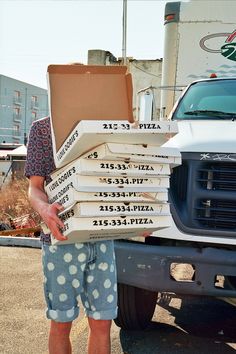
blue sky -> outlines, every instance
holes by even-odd
[[[123,0],[44,0],[39,1],[33,0],[0,0],[0,73],[38,86],[46,88],[46,72],[48,64],[65,63],[73,61],[80,61],[86,64],[87,60],[87,50],[92,49],[99,49],[111,51],[116,57],[122,57],[122,20]],[[156,59],[163,57],[163,39],[164,27],[163,23],[165,0],[128,0],[127,7],[127,55],[137,59]]]

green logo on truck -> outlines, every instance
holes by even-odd
[[[236,61],[236,30],[235,30],[231,33],[217,33],[208,35],[202,38],[199,43],[201,48],[206,51],[212,53],[221,53],[222,55],[230,60]],[[210,40],[219,37],[226,37],[225,44],[224,44],[218,49],[214,49],[210,47],[211,42]]]
[[[226,44],[221,47],[221,54],[225,57],[231,60],[236,61],[236,43],[229,43],[231,44]]]

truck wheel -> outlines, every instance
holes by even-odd
[[[139,288],[119,283],[118,286],[118,317],[114,320],[115,324],[123,329],[135,330],[144,329],[149,325],[155,310],[155,308],[157,301],[157,293]]]
[[[226,278],[225,276],[225,283],[227,287],[233,290],[235,290],[236,288],[236,277],[227,276]]]

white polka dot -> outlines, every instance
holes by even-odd
[[[66,301],[68,297],[67,294],[63,293],[62,292],[59,296],[59,300],[62,302]]]
[[[101,252],[105,253],[107,249],[106,245],[102,243],[100,246],[100,248]]]
[[[49,310],[49,314],[50,318],[54,319],[55,320],[58,316],[58,315],[56,310]]]
[[[66,316],[70,318],[73,317],[74,313],[74,308],[72,308],[66,311]]]
[[[115,284],[113,288],[116,293],[117,291],[117,284]]]
[[[115,269],[114,264],[111,264],[110,268],[110,272],[114,272]]]
[[[85,300],[84,305],[86,308],[89,308],[89,304],[87,300],[86,302]]]
[[[45,275],[43,278],[43,283],[46,284],[47,282],[47,277]]]
[[[99,293],[97,289],[96,289],[94,290],[93,290],[92,294],[95,300],[96,299],[99,297]]]
[[[100,270],[105,271],[108,269],[108,264],[104,262],[103,262],[99,264],[98,267]]]
[[[57,280],[58,284],[62,285],[65,284],[66,280],[64,276],[62,275],[61,275],[57,277]]]
[[[80,283],[78,279],[73,279],[72,284],[72,285],[74,288],[78,288],[80,285]]]
[[[98,312],[94,312],[93,317],[95,320],[99,320],[101,317],[100,313]]]
[[[73,275],[77,273],[77,267],[75,265],[71,265],[69,268],[69,272],[72,276]]]
[[[91,305],[91,309],[92,311],[96,311],[96,307],[93,305]]]
[[[90,283],[94,280],[94,276],[90,275],[87,277],[87,282]]]
[[[93,263],[89,265],[90,269],[90,270],[94,270],[95,268],[95,263]]]
[[[106,279],[104,282],[104,288],[110,288],[111,287],[111,283],[110,279]]]
[[[49,271],[53,271],[55,268],[54,264],[51,262],[50,261],[47,265],[47,267]]]
[[[71,262],[72,258],[72,254],[70,253],[66,253],[63,258],[64,258],[64,261],[68,263]]]
[[[78,249],[80,249],[84,247],[83,243],[75,243],[75,247]]]
[[[48,296],[51,301],[53,300],[53,295],[50,291],[48,295]]]
[[[114,301],[114,296],[113,295],[109,295],[107,298],[107,301],[110,303]]]
[[[86,266],[86,263],[85,263],[80,266],[80,267],[82,271],[84,271]]]
[[[78,257],[78,261],[80,262],[84,262],[86,259],[86,254],[85,253],[81,253]]]
[[[49,250],[51,253],[55,253],[57,250],[57,246],[55,245],[51,245],[50,247],[49,245]]]
[[[80,295],[77,295],[76,298],[77,302],[81,301],[80,300]]]

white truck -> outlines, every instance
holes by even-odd
[[[119,310],[116,324],[125,329],[133,329],[146,328],[153,315],[159,294],[174,294],[208,296],[224,299],[232,304],[236,303],[236,25],[235,21],[236,5],[233,1],[192,1],[167,3],[165,10],[165,48],[163,62],[163,73],[161,105],[161,119],[172,119],[178,121],[179,133],[168,141],[165,146],[179,147],[182,155],[182,165],[173,169],[169,193],[172,216],[172,227],[156,232],[144,242],[121,240],[116,242],[118,277]],[[178,99],[180,89],[190,84]],[[209,79],[210,75],[218,77]]]
[[[170,2],[166,4],[165,13],[164,51],[162,72],[161,109],[161,118],[167,118],[182,89],[194,80],[205,79],[213,75],[226,78],[236,76],[236,3],[234,0],[224,1],[219,0],[217,1],[206,0],[202,1],[197,0],[193,0],[188,2]]]

